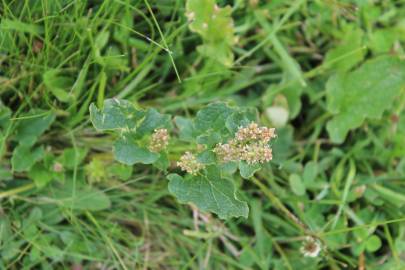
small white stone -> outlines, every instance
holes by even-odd
[[[271,106],[273,107],[268,107],[265,112],[267,117],[272,123],[274,126],[278,128],[283,127],[287,124],[289,115],[289,113],[287,109],[283,107],[279,106]]]
[[[187,14],[186,12],[186,17],[187,17],[189,21],[193,21],[195,17],[195,13],[193,12],[188,12]]]

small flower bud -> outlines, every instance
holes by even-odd
[[[193,21],[194,21],[195,17],[195,13],[193,12],[189,12],[185,14],[187,15],[186,16],[189,22],[190,20],[190,22]]]
[[[61,163],[57,162],[56,161],[53,165],[53,171],[56,172],[62,172],[63,170],[63,165]]]

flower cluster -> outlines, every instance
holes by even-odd
[[[235,135],[235,138],[229,141],[225,144],[217,144],[214,150],[221,162],[240,161],[244,161],[250,164],[262,163],[269,162],[272,158],[272,150],[269,145],[270,140],[275,137],[275,128],[260,127],[255,123],[253,122],[246,127],[239,128]]]
[[[322,249],[322,247],[321,242],[313,237],[309,236],[307,236],[300,249],[300,252],[306,257],[317,257]]]
[[[198,171],[199,171],[204,168],[204,165],[197,161],[196,157],[192,154],[190,152],[186,152],[181,156],[180,161],[177,162],[177,167],[178,165],[181,169],[182,170],[193,175],[196,175]]]
[[[153,134],[152,135],[151,140],[149,146],[149,150],[153,152],[160,152],[166,148],[168,146],[169,142],[169,137],[168,130],[163,128],[161,129],[155,129]]]
[[[275,129],[273,128],[263,127],[259,127],[256,123],[252,122],[246,127],[240,127],[235,135],[235,139],[240,142],[247,142],[256,140],[264,143],[268,143],[271,139],[275,137]]]

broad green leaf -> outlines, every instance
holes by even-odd
[[[72,87],[74,83],[73,79],[69,77],[60,75],[60,71],[55,69],[52,69],[47,71],[43,74],[43,81],[47,90],[53,94],[59,101],[64,102],[71,102],[75,99],[74,98],[73,94],[69,91]]]
[[[194,128],[193,123],[191,120],[184,117],[178,116],[177,115],[174,119],[176,125],[179,131],[179,135],[178,133],[180,140],[181,140],[189,142],[193,141],[195,136],[195,132]]]
[[[376,54],[381,53],[385,53],[389,52],[392,47],[397,40],[401,37],[401,33],[394,28],[387,28],[385,29],[379,29],[372,33],[370,37],[369,45],[372,51]]]
[[[305,187],[306,186],[313,184],[318,173],[318,167],[317,163],[313,161],[309,161],[309,162],[305,164],[303,175],[303,182],[305,183]]]
[[[252,122],[256,122],[257,120],[257,110],[253,108],[248,108],[232,113],[228,118],[227,116],[226,122],[225,124],[227,128],[232,135],[236,133],[239,128],[243,126],[246,126]]]
[[[8,127],[10,120],[11,115],[11,111],[8,107],[4,106],[0,101],[0,134]]]
[[[337,249],[348,242],[349,233],[347,232],[343,232],[347,225],[347,219],[343,217],[340,217],[335,227],[335,230],[342,230],[342,232],[338,234],[335,234],[327,235],[324,239],[327,246],[332,249]],[[321,219],[323,219],[323,215],[321,213]],[[307,210],[306,208],[305,212],[306,214]],[[334,217],[333,215],[332,220]]]
[[[7,216],[3,216],[0,220],[0,246],[4,248],[9,241],[13,236],[12,230],[11,229],[11,225],[8,217]]]
[[[124,164],[115,163],[107,167],[109,175],[118,177],[119,179],[123,180],[127,180],[131,177],[133,169],[131,166],[124,165]]]
[[[215,131],[219,131],[223,130],[226,126],[226,121],[228,117],[233,113],[233,109],[229,107],[224,103],[214,103],[205,107],[198,112],[195,119],[195,129],[199,132],[203,133],[211,130]]]
[[[374,252],[378,250],[381,246],[382,244],[380,238],[376,235],[372,235],[371,237],[367,239],[366,246],[366,250],[369,252]]]
[[[277,136],[272,144],[273,153],[273,158],[272,162],[277,162],[275,163],[283,164],[286,162],[287,158],[291,153],[294,139],[293,137],[293,133],[294,131],[292,127],[287,125],[286,127],[281,128],[277,129]]]
[[[13,177],[13,175],[10,169],[8,168],[6,168],[0,167],[0,181],[9,180],[11,180]]]
[[[302,105],[301,102],[301,96],[304,89],[304,87],[297,82],[292,84],[290,83],[291,77],[287,76],[288,77],[284,78],[282,83],[280,86],[282,90],[282,94],[284,95],[286,99],[288,104],[289,118],[292,119],[296,117],[299,113],[301,110]]]
[[[226,66],[232,66],[234,55],[233,57],[232,47],[236,42],[234,26],[231,16],[232,9],[228,6],[222,8],[218,7],[215,0],[188,0],[186,4],[186,15],[190,21],[189,27],[191,31],[198,33],[203,38],[203,45],[198,47],[198,51],[202,54],[221,63]]]
[[[170,129],[171,127],[171,119],[170,115],[166,114],[162,114],[160,113],[155,109],[151,108],[146,111],[145,117],[144,119],[136,131],[136,135],[140,137],[151,133],[156,129],[163,128]]]
[[[349,130],[354,129],[362,125],[367,118],[379,119],[383,112],[391,107],[394,100],[403,90],[405,86],[405,62],[393,56],[383,56],[368,61],[355,71],[343,74],[338,74],[330,78],[327,83],[327,92],[328,110],[333,114],[333,118],[327,123],[327,130],[332,141],[336,143],[343,143]]]
[[[76,210],[97,211],[109,208],[111,204],[109,197],[103,192],[93,188],[88,187],[74,187],[71,183],[67,183],[63,185],[57,185],[52,188],[49,193],[49,197],[56,201],[59,206],[65,208]]]
[[[239,165],[238,162],[228,162],[219,165],[222,173],[230,175],[234,174],[238,168]]]
[[[101,130],[128,129],[133,129],[137,124],[137,123],[143,116],[143,112],[136,109],[130,101],[115,99],[108,99],[104,101],[104,107],[99,110],[93,102],[90,106],[90,119],[96,129]]]
[[[19,172],[26,171],[30,170],[31,167],[44,156],[44,150],[42,147],[38,147],[33,149],[32,150],[30,146],[23,145],[19,145],[14,149],[11,161],[13,171]]]
[[[6,261],[11,259],[21,252],[20,246],[22,246],[23,245],[25,241],[19,241],[15,239],[15,234],[13,233],[12,224],[10,220],[11,217],[7,217],[9,216],[4,214],[0,220],[0,240],[1,254],[0,267],[1,265],[2,260],[6,260]],[[6,269],[5,267],[2,269]]]
[[[210,133],[201,135],[196,138],[196,140],[198,144],[207,145],[208,147],[212,147],[218,143],[220,143],[222,140],[221,134],[218,132],[212,132]]]
[[[197,47],[197,51],[201,54],[216,60],[221,63],[225,66],[230,67],[233,65],[233,54],[231,49],[230,48],[229,44],[222,42],[222,43],[215,44],[217,43],[211,44],[209,43],[201,45]]]
[[[153,165],[157,168],[161,170],[166,172],[168,168],[170,165],[170,161],[169,161],[167,153],[162,152],[162,153],[159,154],[159,158],[155,161]]]
[[[28,174],[29,177],[34,181],[35,185],[39,188],[41,188],[45,186],[50,182],[52,181],[53,177],[53,176],[52,172],[51,172],[40,163],[37,163],[31,168]]]
[[[365,51],[363,48],[363,42],[362,40],[364,35],[363,31],[359,28],[347,28],[342,34],[343,39],[340,44],[328,51],[325,57],[324,64],[325,65],[331,68],[334,68],[340,71],[345,71],[349,70],[364,59]]]
[[[87,148],[65,148],[63,151],[62,155],[58,158],[58,161],[62,163],[63,167],[69,169],[73,169],[82,163],[85,158],[87,154],[88,150]]]
[[[65,219],[65,217],[61,210],[57,208],[54,207],[54,205],[46,204],[44,204],[39,206],[41,209],[44,217],[43,218],[43,222],[48,225],[55,225],[59,223]]]
[[[216,157],[214,153],[210,150],[205,150],[197,155],[197,158],[198,162],[199,162],[206,165],[210,164],[214,164],[216,161]]]
[[[158,160],[159,154],[154,153],[145,148],[141,147],[134,142],[131,142],[125,138],[121,138],[115,142],[113,151],[116,160],[127,165],[133,165],[137,163],[147,164],[151,164]]]
[[[253,164],[251,165],[243,161],[240,161],[239,164],[239,168],[240,174],[243,178],[247,179],[252,177],[256,171],[260,170],[261,168],[260,164]]]
[[[188,177],[184,178],[177,174],[168,174],[169,184],[169,191],[182,203],[192,203],[203,211],[209,211],[217,214],[222,219],[227,219],[233,217],[239,217],[241,216],[247,218],[249,209],[246,202],[240,201],[236,196],[235,188],[232,182],[226,179],[216,178],[215,179],[211,176],[199,175],[201,176]]]
[[[355,242],[353,243],[351,248],[352,252],[355,256],[359,256],[362,252],[363,253],[366,247],[366,242],[364,241],[362,242]]]
[[[40,135],[41,135],[48,129],[55,119],[55,115],[53,112],[49,112],[38,110],[33,110],[29,114],[21,116],[21,118],[18,122],[17,127],[15,133],[16,134],[14,138],[20,143],[18,144],[30,146],[34,144],[37,140]]]
[[[94,45],[97,50],[100,50],[105,47],[108,41],[110,34],[110,32],[106,31],[102,31],[98,33],[94,41]]]
[[[291,174],[289,178],[289,181],[290,187],[294,194],[301,196],[305,194],[306,190],[301,178],[298,174]]]

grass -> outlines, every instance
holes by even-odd
[[[381,117],[366,119],[339,144],[331,140],[326,126],[336,113],[329,108],[331,99],[326,84],[335,73],[348,73],[360,67],[367,60],[390,54],[404,59],[405,1],[393,1],[218,1],[219,5],[231,4],[238,43],[233,45],[234,66],[226,67],[195,49],[203,42],[199,35],[190,31],[183,0],[143,1],[116,0],[94,1],[2,1],[0,6],[0,137],[0,269],[359,269],[405,269],[405,209],[404,90],[397,94]],[[91,101],[100,105],[110,97],[126,98],[138,106],[155,107],[163,112],[189,116],[207,103],[222,100],[236,105],[257,107],[263,124],[273,126],[277,119],[268,116],[268,107],[282,107],[288,114],[288,121],[277,126],[278,139],[273,146],[274,161],[249,181],[235,180],[243,191],[240,196],[250,203],[250,217],[224,221],[187,205],[180,204],[168,193],[165,175],[147,166],[124,167],[116,163],[111,154],[112,136],[97,133],[90,124],[88,110]],[[11,164],[20,140],[22,126],[40,130],[42,124],[46,130],[29,146],[43,153],[39,162],[53,173],[50,181],[39,187],[46,175],[36,176],[31,169],[15,171]],[[301,256],[300,248],[308,235],[319,237],[324,248],[319,256],[312,258]],[[173,157],[177,158],[187,147],[179,142],[173,142]],[[50,115],[56,116],[50,127],[37,120]],[[30,152],[22,156],[20,164],[34,160]],[[57,162],[64,168],[60,173],[54,166]]]

